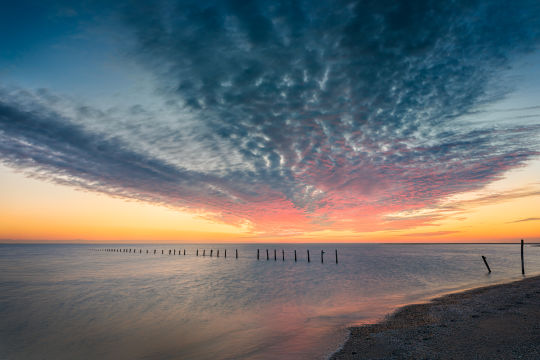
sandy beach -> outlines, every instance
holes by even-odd
[[[330,358],[334,360],[341,359],[540,359],[540,275],[509,283],[485,287],[447,295],[434,299],[428,303],[409,305],[399,309],[380,323],[351,328],[350,337],[340,350]]]

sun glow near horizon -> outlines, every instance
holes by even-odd
[[[4,242],[170,242],[202,243],[211,242],[332,242],[340,243],[359,242],[510,242],[522,237],[532,242],[540,241],[538,207],[540,200],[540,185],[528,176],[536,173],[540,161],[523,169],[518,169],[483,191],[453,197],[449,204],[466,203],[457,208],[427,209],[415,213],[401,214],[402,220],[397,220],[398,214],[387,214],[394,220],[385,229],[366,232],[339,229],[334,231],[330,224],[326,230],[312,231],[294,231],[275,234],[256,231],[247,221],[242,224],[230,224],[217,220],[215,214],[208,214],[115,197],[33,179],[4,167],[0,167],[2,178],[0,194],[2,201],[0,208],[0,238]],[[406,222],[408,218],[416,219],[440,211],[445,215],[431,224],[415,226],[409,223],[400,229],[400,222]],[[491,201],[486,200],[487,193],[493,195]],[[512,189],[508,184],[515,184],[516,188]],[[518,179],[524,181],[516,184]],[[507,194],[506,198],[500,194]]]

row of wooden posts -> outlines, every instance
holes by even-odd
[[[522,275],[525,275],[524,258],[524,241],[525,240],[521,239],[521,265]],[[481,256],[486,267],[488,271],[488,273],[491,273],[491,270],[486,257],[482,255],[483,256]]]
[[[143,249],[138,249],[125,248],[121,249],[113,248],[108,248],[104,249],[91,249],[97,251],[112,252],[127,253],[131,253],[136,254],[138,250],[139,255],[143,253]],[[325,251],[321,249],[320,256],[321,263],[324,263],[324,257]],[[168,252],[169,255],[176,255],[176,249],[169,249]],[[283,248],[281,251],[281,260],[285,262],[285,252]],[[307,263],[311,262],[310,250],[307,250]],[[275,248],[273,252],[273,257],[274,261],[277,261],[277,251]],[[335,263],[338,264],[338,252],[335,248]],[[266,261],[270,260],[269,250],[266,248]],[[186,255],[186,251],[184,248],[183,251],[178,250],[178,255]],[[298,258],[296,249],[294,252],[294,261],[297,262]],[[202,249],[202,257],[207,256],[206,249]],[[213,249],[210,249],[209,256],[213,258],[214,251]],[[260,249],[257,249],[257,260],[260,260]],[[220,251],[221,250],[217,249],[216,254],[217,257],[220,257]],[[238,258],[238,249],[235,249],[235,258]],[[224,249],[224,257],[227,258],[227,249]],[[196,249],[195,256],[199,256],[199,249]],[[157,253],[157,249],[153,249],[153,254]],[[165,254],[165,250],[161,249],[161,254]],[[146,255],[150,253],[147,248]]]
[[[125,248],[121,249],[111,248],[104,249],[91,249],[97,251],[112,252],[129,253],[138,254],[136,253],[142,254],[144,250],[140,249],[131,249]],[[176,249],[169,249],[168,252],[169,255],[176,255],[177,252]],[[178,250],[178,255],[187,255],[185,249],[182,250],[184,251]],[[235,258],[238,258],[238,251],[239,250],[235,249]],[[206,250],[204,249],[201,256],[206,256]],[[227,251],[225,248],[224,253],[224,257],[227,258]],[[161,255],[165,254],[165,250],[161,249]],[[196,256],[199,256],[199,248],[196,251]],[[210,256],[213,256],[213,248],[210,251]],[[153,249],[153,254],[157,253],[157,249]],[[219,248],[217,251],[217,258],[220,254]],[[151,253],[147,248],[146,253],[147,254]]]
[[[320,255],[321,263],[324,263],[324,257],[325,251],[322,249]],[[307,250],[307,262],[311,262],[310,252],[311,251]],[[335,263],[338,264],[338,253],[336,248],[335,251]],[[277,261],[277,251],[275,248],[273,254],[274,261]],[[266,249],[266,261],[270,260],[269,251],[270,250]],[[282,261],[285,261],[285,253],[283,249],[281,251],[281,255]],[[297,252],[298,251],[294,250],[294,261],[297,262]],[[260,249],[257,249],[257,260],[260,260]]]

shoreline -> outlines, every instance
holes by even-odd
[[[410,304],[399,308],[379,322],[349,328],[349,337],[339,350],[330,356],[329,360],[354,359],[519,359],[540,359],[540,275],[500,284],[485,286],[439,296],[425,303]]]

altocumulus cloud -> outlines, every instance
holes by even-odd
[[[135,40],[130,56],[158,78],[158,92],[167,105],[169,117],[138,105],[115,115],[75,103],[68,106],[74,111],[58,111],[59,104],[44,92],[0,91],[0,153],[4,163],[44,178],[110,194],[169,205],[209,211],[227,221],[248,220],[264,231],[320,229],[329,226],[339,229],[365,230],[379,226],[384,214],[436,205],[443,197],[480,188],[537,155],[539,125],[490,126],[469,124],[464,120],[481,106],[500,100],[509,90],[497,80],[513,59],[536,50],[540,39],[540,4],[536,1],[519,0],[512,3],[493,1],[231,1],[134,2],[115,8],[117,21]],[[113,124],[105,132],[90,126],[95,119]]]

